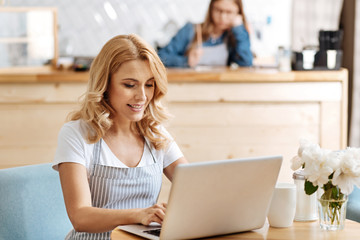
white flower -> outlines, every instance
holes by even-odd
[[[331,182],[331,186],[340,188],[341,193],[349,195],[353,191],[354,185],[360,187],[360,148],[347,148],[346,150],[336,151],[332,151],[320,148],[319,144],[313,144],[306,140],[302,139],[299,147],[297,156],[293,157],[291,161],[292,162],[291,167],[294,171],[303,166],[303,173],[307,181],[309,181],[315,186],[322,187],[330,181]]]
[[[342,155],[345,152],[341,151],[331,151],[327,150],[329,151],[327,155],[326,156],[325,164],[326,166],[331,168],[334,171],[340,168],[341,161]]]
[[[291,160],[291,169],[294,171],[300,168],[303,164],[304,163],[301,157],[297,156],[294,156]]]
[[[302,138],[299,142],[300,142],[300,146],[298,150],[298,156],[301,157],[302,157],[302,154],[304,150],[312,147],[315,147],[316,145],[307,140]]]
[[[344,194],[350,194],[353,190],[354,185],[360,187],[360,149],[356,148],[348,148],[340,154],[341,160],[338,168],[335,170],[334,175],[332,180],[333,184],[338,186]]]
[[[304,139],[300,139],[300,146],[298,150],[298,155],[292,158],[291,163],[292,161],[291,167],[294,171],[304,165],[304,169],[303,173],[308,181],[312,182],[314,186],[321,186],[325,184],[329,181],[329,177],[339,166],[339,153],[321,149],[318,144],[314,144]]]
[[[296,170],[300,168],[304,164],[304,160],[302,158],[303,151],[308,148],[313,146],[313,144],[307,140],[305,139],[300,139],[300,146],[298,150],[298,155],[292,158],[291,161],[291,169],[295,171]]]
[[[321,186],[325,184],[329,181],[329,177],[334,170],[327,163],[328,156],[331,152],[328,150],[323,150],[316,144],[314,144],[309,147],[303,151],[302,157],[305,165],[303,173],[308,181],[312,182],[314,186]]]

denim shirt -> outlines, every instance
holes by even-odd
[[[187,23],[179,30],[177,34],[173,37],[168,45],[158,50],[158,54],[161,59],[166,67],[189,67],[188,62],[188,58],[185,54],[194,37],[195,33],[195,29],[193,24]],[[227,63],[229,65],[234,62],[241,66],[251,66],[252,64],[253,56],[250,48],[250,44],[249,35],[244,26],[240,25],[232,28],[231,30],[235,38],[236,42],[236,46],[234,47],[228,46],[229,56]],[[223,35],[216,39],[212,39],[210,38],[203,42],[202,46],[214,46],[223,43],[226,39],[226,31]]]

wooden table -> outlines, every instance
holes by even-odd
[[[326,240],[333,240],[337,239],[342,240],[350,240],[360,239],[360,224],[356,222],[350,220],[346,220],[345,226],[344,230],[338,231],[327,231],[320,229],[318,221],[310,222],[294,222],[293,226],[286,228],[275,228],[269,227],[268,223],[265,223],[264,227],[260,229],[243,233],[233,234],[209,238],[207,239],[243,239],[280,240]],[[111,240],[130,239],[143,239],[118,229],[114,229],[111,235]]]

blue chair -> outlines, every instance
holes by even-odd
[[[355,221],[360,222],[360,189],[356,187],[355,186],[353,191],[349,196],[347,206],[346,218]]]
[[[66,235],[72,227],[67,215],[65,207],[61,188],[58,173],[51,168],[51,163],[42,164],[4,169],[0,169],[0,240],[50,240],[64,239]]]

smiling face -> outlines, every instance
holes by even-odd
[[[213,3],[211,13],[212,18],[215,26],[218,30],[223,31],[227,30],[231,27],[234,20],[234,19],[239,12],[239,8],[237,4],[232,0],[218,0]]]
[[[113,120],[120,122],[127,123],[140,121],[143,117],[145,110],[154,96],[155,80],[150,68],[148,61],[138,59],[125,62],[118,69],[111,77],[108,90],[108,101],[115,112],[112,117]]]

